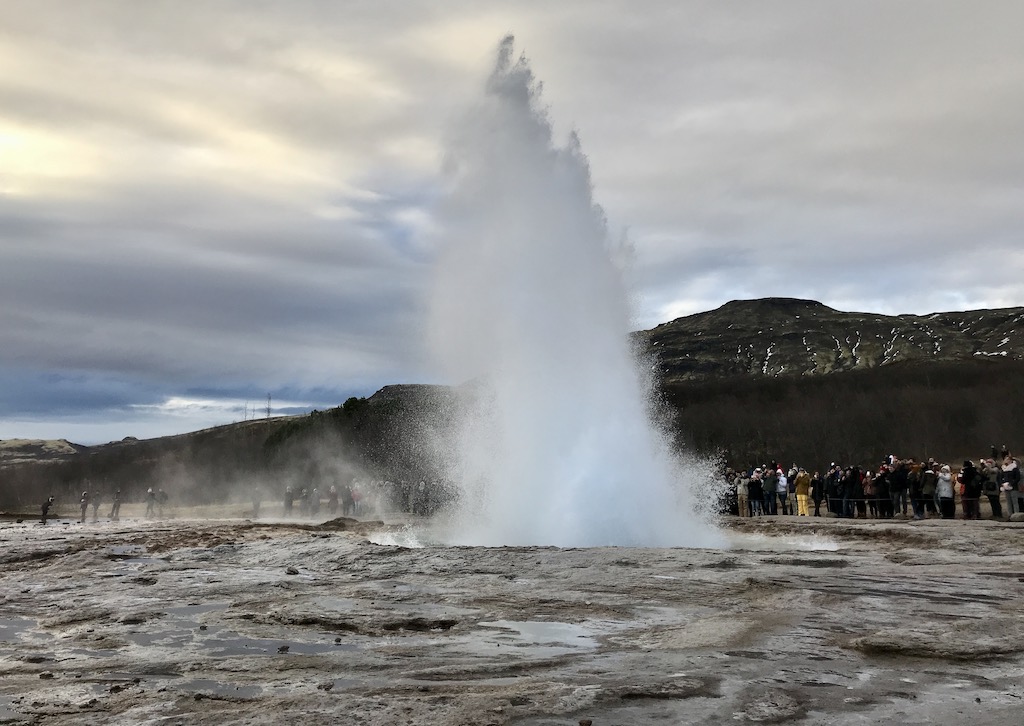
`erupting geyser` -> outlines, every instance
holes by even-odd
[[[650,414],[650,379],[631,350],[628,297],[600,208],[594,204],[588,164],[574,135],[564,148],[553,145],[551,125],[539,103],[539,88],[525,59],[514,60],[511,36],[503,41],[483,100],[453,133],[447,160],[450,188],[440,209],[441,249],[431,315],[432,346],[447,375],[464,386],[458,426],[444,453],[451,477],[462,490],[456,519],[442,537],[452,544],[592,546],[720,546],[724,541],[702,512],[713,476],[711,465],[681,461]]]

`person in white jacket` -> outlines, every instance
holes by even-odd
[[[939,500],[939,506],[941,517],[945,519],[951,519],[955,518],[955,503],[952,476],[949,465],[943,465],[938,475],[936,489],[936,493]]]
[[[780,467],[777,471],[777,484],[776,489],[778,501],[778,514],[790,514],[790,509],[788,505],[788,479],[783,471]]]

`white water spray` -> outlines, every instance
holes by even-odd
[[[443,238],[431,316],[431,336],[434,350],[447,375],[466,384],[456,433],[445,454],[449,470],[463,492],[456,519],[441,537],[453,544],[592,546],[720,546],[724,540],[697,510],[698,490],[708,494],[712,467],[695,463],[682,466],[663,432],[651,422],[649,407],[650,384],[629,346],[630,313],[622,277],[615,264],[603,214],[593,201],[589,168],[575,134],[562,149],[553,145],[551,125],[539,104],[539,88],[525,59],[514,60],[511,36],[504,40],[483,101],[458,127],[448,150],[449,189],[439,214]]]

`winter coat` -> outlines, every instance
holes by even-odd
[[[930,498],[935,495],[937,484],[937,475],[932,469],[926,469],[922,475],[921,493],[923,497]]]
[[[1016,460],[1012,460],[1008,463],[1004,463],[1001,468],[1000,475],[1000,486],[1005,490],[1018,491],[1020,487],[1021,477],[1021,473],[1018,464]]]
[[[810,494],[811,478],[809,473],[805,471],[802,471],[797,474],[795,481],[795,492],[797,496],[807,496]]]
[[[1001,471],[1000,467],[993,465],[987,465],[981,470],[982,482],[982,488],[984,493],[989,496],[998,496],[999,492],[999,478]]]
[[[953,498],[954,496],[952,477],[950,473],[946,471],[943,471],[938,474],[936,487],[939,498]]]
[[[960,473],[961,482],[963,486],[962,495],[969,499],[976,499],[980,497],[982,486],[980,474],[974,466],[970,465],[963,468]]]
[[[824,483],[820,477],[813,477],[810,483],[812,499],[817,502],[821,502],[824,497]]]
[[[895,468],[890,477],[890,491],[895,492],[908,489],[909,484],[908,480],[909,472],[907,468],[904,464],[900,464]]]

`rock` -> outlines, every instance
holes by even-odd
[[[1024,512],[1018,512],[1010,515],[1009,520],[1011,522],[1024,522]]]
[[[287,645],[283,645],[279,647],[277,652],[281,654],[287,653],[289,650],[289,646]]]
[[[54,674],[53,673],[48,671],[43,672],[39,674],[39,679],[50,679],[54,678]]]
[[[286,569],[286,574],[293,575],[297,575],[299,574],[299,570],[294,567],[290,566]]]

